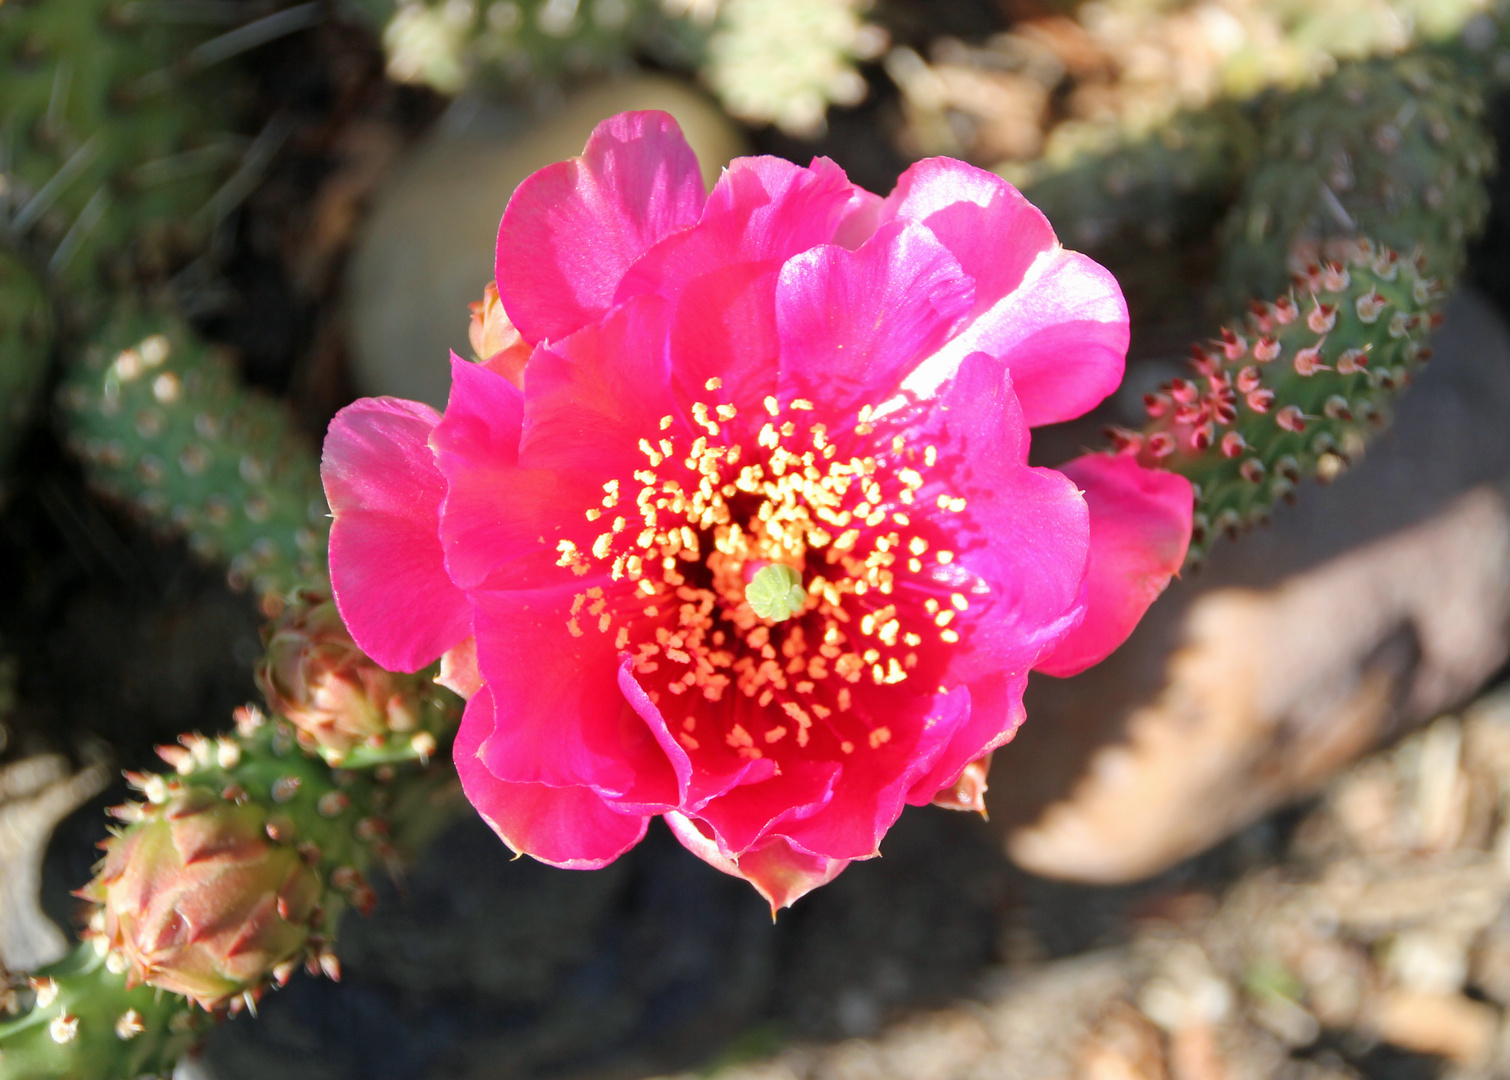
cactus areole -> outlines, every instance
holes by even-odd
[[[453,387],[445,415],[396,398],[358,401],[335,418],[325,444],[323,476],[334,515],[331,562],[336,600],[358,646],[386,667],[415,671],[447,653],[449,668],[473,673],[455,755],[466,794],[510,847],[562,867],[600,867],[639,841],[655,814],[693,851],[783,906],[877,848],[902,808],[951,792],[967,766],[1013,736],[1029,669],[1064,675],[1094,663],[1121,642],[1185,556],[1192,506],[1188,480],[1125,458],[1090,457],[1055,471],[1026,465],[1030,426],[1079,416],[1118,386],[1127,342],[1126,308],[1114,278],[1095,262],[1060,247],[1044,217],[1002,178],[944,158],[915,164],[885,200],[856,187],[826,158],[804,168],[771,158],[737,159],[706,195],[695,158],[669,115],[626,113],[600,124],[581,157],[546,168],[521,185],[503,215],[495,280],[504,315],[531,351],[519,386],[512,363],[452,361]]]

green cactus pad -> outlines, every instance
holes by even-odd
[[[31,983],[40,993],[25,986],[18,995],[33,1003],[20,1017],[6,1021],[0,1013],[0,1077],[4,1080],[134,1080],[142,1076],[170,1076],[179,1058],[199,1035],[206,1015],[192,1012],[183,998],[142,985],[128,989],[123,974],[110,970],[105,957],[86,941],[66,958],[33,974]]]
[[[1223,284],[1233,311],[1253,296],[1275,295],[1304,264],[1320,257],[1328,238],[1366,235],[1403,253],[1423,252],[1431,274],[1451,282],[1463,268],[1467,241],[1481,226],[1488,211],[1484,180],[1493,165],[1493,150],[1482,123],[1482,105],[1476,89],[1439,58],[1417,56],[1346,64],[1318,89],[1290,97],[1265,135],[1255,170],[1224,227]]]
[[[162,4],[121,4],[115,0],[8,0],[0,8],[0,126],[6,158],[0,161],[11,209],[9,241],[31,251],[51,274],[73,288],[92,287],[124,273],[158,275],[201,246],[216,218],[213,196],[241,160],[246,141],[225,133],[231,95],[194,49],[228,28],[183,24],[161,14]],[[174,92],[192,78],[194,93]]]
[[[100,330],[60,389],[61,417],[69,447],[82,459],[91,482],[106,495],[124,502],[162,530],[183,533],[200,558],[227,561],[233,586],[252,586],[260,596],[281,596],[297,586],[323,581],[329,521],[315,454],[281,406],[241,385],[230,363],[176,321],[126,309]]]
[[[1419,263],[1366,241],[1353,242],[1344,260],[1313,268],[1289,294],[1272,304],[1255,305],[1245,324],[1224,330],[1219,338],[1196,348],[1195,373],[1146,398],[1151,421],[1141,432],[1113,430],[1120,451],[1137,453],[1143,463],[1189,476],[1197,489],[1197,503],[1189,564],[1201,563],[1217,533],[1233,534],[1266,518],[1276,501],[1289,497],[1304,477],[1330,480],[1361,455],[1369,436],[1387,425],[1395,398],[1431,354],[1422,341],[1438,321],[1443,283],[1422,273]]]
[[[1046,214],[1064,244],[1083,250],[1099,250],[1123,238],[1161,248],[1208,232],[1225,213],[1247,173],[1257,136],[1240,110],[1229,103],[1219,103],[1206,110],[1178,114],[1156,132],[1138,139],[1124,140],[1111,125],[1083,125],[1080,140],[1058,139],[1054,154],[1028,164],[1006,163],[995,170],[1022,189],[1029,200]]]

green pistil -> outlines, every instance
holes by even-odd
[[[806,593],[802,586],[800,574],[790,566],[780,563],[771,563],[757,572],[747,587],[746,598],[758,616],[780,623],[799,614],[805,609]]]

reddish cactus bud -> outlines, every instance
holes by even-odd
[[[1209,421],[1195,427],[1191,436],[1191,446],[1197,450],[1204,450],[1210,447],[1215,440],[1215,426]]]
[[[1323,406],[1323,412],[1328,418],[1336,420],[1351,420],[1353,416],[1350,406],[1346,398],[1341,395],[1330,395]]]
[[[1279,410],[1274,420],[1282,429],[1292,432],[1301,432],[1305,430],[1306,424],[1303,412],[1297,405],[1286,405]]]
[[[1281,325],[1289,325],[1299,316],[1299,309],[1292,295],[1278,299],[1271,307],[1276,321]]]
[[[1261,482],[1266,473],[1265,467],[1262,461],[1255,456],[1244,461],[1239,468],[1240,475],[1248,482],[1255,485]]]
[[[1168,395],[1157,393],[1145,393],[1143,399],[1145,410],[1150,419],[1162,418],[1171,406],[1172,402]]]
[[[1247,442],[1240,433],[1233,431],[1225,434],[1221,441],[1221,451],[1225,457],[1234,458],[1239,457],[1247,448]]]
[[[1208,376],[1219,370],[1219,361],[1208,352],[1205,348],[1198,344],[1191,344],[1192,364],[1200,374]]]
[[[1246,339],[1227,328],[1221,330],[1223,351],[1227,361],[1235,361],[1246,354],[1248,346]]]
[[[358,744],[393,731],[413,731],[419,722],[420,701],[414,680],[382,670],[355,646],[344,626],[333,602],[318,594],[306,593],[268,630],[267,655],[256,676],[272,710],[296,726],[302,744],[320,749],[330,761],[339,761]]]
[[[1147,450],[1157,461],[1171,455],[1177,447],[1174,437],[1168,433],[1160,431],[1149,435],[1147,442]]]
[[[1258,368],[1253,365],[1249,365],[1239,370],[1236,381],[1236,389],[1243,394],[1248,394],[1262,386],[1262,378]]]
[[[1332,293],[1341,292],[1351,284],[1351,276],[1344,265],[1336,261],[1327,263],[1323,270],[1321,281],[1323,290]]]
[[[1245,401],[1248,407],[1254,412],[1262,414],[1267,413],[1275,399],[1274,391],[1267,389],[1258,389],[1245,394]]]
[[[1195,402],[1199,396],[1199,390],[1196,385],[1184,379],[1177,378],[1171,381],[1168,386],[1168,392],[1175,402],[1183,404],[1189,404]]]
[[[102,940],[125,961],[129,984],[145,983],[186,996],[206,1009],[214,1009],[257,985],[304,947],[320,890],[318,878],[294,849],[267,840],[265,811],[255,805],[237,806],[202,788],[191,788],[109,843],[100,874],[83,894],[102,903]]]
[[[1265,335],[1256,343],[1253,350],[1254,358],[1261,363],[1271,362],[1281,354],[1282,348],[1278,341]]]

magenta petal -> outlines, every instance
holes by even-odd
[[[970,716],[954,732],[947,745],[927,772],[914,783],[907,796],[910,805],[928,805],[939,791],[954,784],[967,765],[1009,741],[1025,718],[1022,696],[1027,682],[1026,672],[1015,674],[996,672],[970,685]]]
[[[581,481],[553,471],[520,469],[516,464],[522,427],[523,399],[520,390],[499,373],[453,357],[452,386],[446,413],[430,437],[437,465],[447,484],[438,527],[448,572],[460,588],[530,587],[559,577],[555,547],[562,506],[581,496]]]
[[[841,761],[845,767],[825,808],[807,819],[781,825],[777,831],[805,851],[839,860],[862,859],[878,855],[881,838],[901,814],[910,791],[920,778],[928,774],[959,728],[968,721],[971,711],[970,693],[964,686],[926,698],[899,701],[900,694],[862,686],[858,687],[856,708],[868,714],[876,728],[886,727],[890,738],[871,747],[861,746]]]
[[[685,409],[698,400],[713,405],[727,401],[752,407],[776,391],[779,344],[776,321],[776,293],[779,264],[772,260],[720,267],[689,282],[675,310],[671,341],[671,367],[676,391]],[[723,384],[716,396],[710,396],[706,383],[715,377]]]
[[[520,463],[530,469],[576,469],[608,476],[627,476],[645,463],[639,441],[662,430],[659,420],[675,410],[669,391],[670,306],[658,297],[647,295],[632,298],[602,319],[570,336],[537,349],[525,371],[525,408]]]
[[[967,506],[959,514],[928,511],[925,521],[954,536],[955,561],[929,571],[935,596],[958,594],[969,601],[954,623],[962,638],[948,662],[951,680],[969,684],[996,671],[1022,675],[1082,618],[1081,591],[1089,555],[1089,512],[1077,486],[1057,470],[1027,467],[1028,432],[1005,365],[981,353],[967,357],[921,428],[907,440],[932,443],[939,448],[940,480],[919,490],[919,507],[931,507],[940,494],[963,498]]]
[[[819,157],[807,169],[774,157],[736,158],[717,181],[697,225],[667,238],[650,251],[625,276],[615,297],[620,301],[642,293],[655,293],[669,300],[677,301],[688,284],[701,275],[736,263],[783,261],[814,246],[831,242],[857,190],[833,162]]]
[[[594,585],[613,587],[606,577],[577,579],[552,589],[472,592],[479,666],[500,716],[505,718],[479,751],[492,774],[510,782],[589,788],[622,812],[659,813],[680,805],[678,779],[664,751],[620,691],[616,674],[621,662],[609,636],[592,627],[573,632],[572,601],[581,589]]]
[[[884,226],[854,252],[835,245],[823,245],[790,259],[782,268],[776,295],[776,312],[781,344],[781,386],[784,397],[812,399],[830,416],[856,411],[863,404],[880,405],[921,357],[938,348],[972,306],[975,289],[956,261],[925,227],[895,221]]]
[[[1122,379],[1129,336],[1127,307],[1113,274],[1084,255],[1056,248],[1036,260],[1021,285],[973,321],[951,342],[916,371],[906,386],[921,396],[927,396],[948,377],[963,356],[978,351],[1003,359],[1011,370],[1014,385],[1029,426],[1059,422],[1083,415],[1116,389]]]
[[[880,220],[912,220],[924,224],[960,263],[966,273],[975,279],[977,312],[984,312],[1019,286],[1036,258],[1058,246],[1051,227],[1042,213],[1001,177],[952,158],[931,158],[913,164],[901,177],[880,212]]]
[[[645,833],[649,818],[613,812],[594,792],[582,787],[554,788],[539,784],[505,782],[490,773],[478,753],[495,729],[495,710],[490,692],[485,688],[470,700],[454,743],[454,760],[465,797],[511,850],[564,869],[597,869],[611,862],[638,843]]]
[[[1087,607],[1084,621],[1035,667],[1056,677],[1072,675],[1104,659],[1127,638],[1152,602],[1157,598],[1183,563],[1190,541],[1193,507],[1192,487],[1186,478],[1167,471],[1143,468],[1133,457],[1090,454],[1073,460],[1059,470],[1083,489],[1090,511],[1090,557],[1086,583]]]
[[[716,843],[699,829],[697,823],[678,813],[671,813],[664,817],[677,839],[690,851],[724,873],[750,882],[772,907],[772,913],[789,906],[812,890],[832,880],[848,865],[850,860],[835,860],[805,852],[783,837],[773,835],[755,849],[744,854],[737,861],[722,854]]]
[[[695,758],[673,733],[658,705],[652,701],[633,674],[632,661],[626,656],[621,659],[618,671],[618,684],[626,700],[644,722],[669,761],[678,781],[681,809],[694,811],[739,785],[758,783],[768,779],[774,771],[774,764],[769,758],[747,760],[730,751],[727,744],[705,746],[693,739],[698,751]],[[686,712],[697,706],[692,704],[683,707]]]
[[[566,337],[607,311],[624,274],[655,242],[697,221],[706,199],[698,163],[674,119],[663,111],[621,113],[600,123],[589,139],[582,156],[544,168],[524,181],[510,200],[500,225],[495,266],[498,291],[510,321],[530,344]]]
[[[438,516],[446,485],[427,442],[439,417],[427,405],[391,398],[361,399],[339,412],[331,424],[323,448],[321,474],[333,518],[329,552],[333,591],[341,615],[357,644],[382,667],[398,671],[416,671],[471,634],[471,611],[464,597],[446,574],[438,533]]]
[[[770,832],[785,832],[784,824],[809,818],[829,804],[842,770],[838,762],[808,760],[792,757],[783,762],[780,773],[756,783],[745,783],[703,806],[697,816],[711,828],[721,850],[736,857],[758,844]]]

